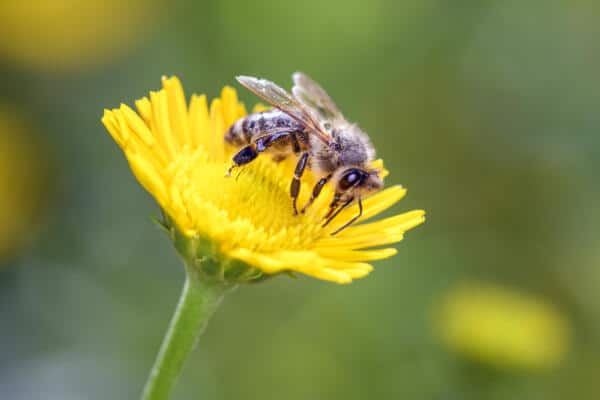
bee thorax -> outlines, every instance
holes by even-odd
[[[337,165],[363,165],[372,161],[373,153],[372,147],[367,137],[364,133],[354,126],[353,126],[348,129],[335,131],[332,136],[334,140],[332,144],[333,151],[336,153],[336,157],[338,161]]]

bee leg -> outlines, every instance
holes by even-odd
[[[292,145],[293,150],[296,155],[300,154],[301,149],[300,146],[297,135],[295,134],[293,135],[291,135],[291,139]]]
[[[335,210],[339,205],[341,196],[341,194],[336,192],[334,195],[334,197],[331,203],[330,203],[328,212],[325,216],[324,219],[326,220],[332,215]]]
[[[359,213],[355,216],[349,221],[339,228],[330,234],[332,235],[332,236],[337,234],[346,228],[351,225],[358,219],[362,216],[363,210],[362,201],[360,197],[358,197],[358,201]]]
[[[321,227],[326,227],[341,211],[351,204],[354,199],[355,198],[351,198],[338,207],[340,198],[339,195],[336,194],[333,201],[330,205],[329,211],[325,217],[325,221]],[[362,204],[361,209],[362,211]]]
[[[305,212],[308,208],[314,201],[319,195],[322,189],[329,180],[330,180],[332,176],[331,174],[321,179],[314,185],[312,193],[311,196],[309,200],[302,209],[300,213],[305,213]]]
[[[294,177],[292,180],[290,188],[290,194],[292,198],[292,203],[294,212],[294,216],[298,214],[297,205],[297,199],[299,195],[300,191],[301,183],[301,178],[304,171],[306,167],[309,156],[309,153],[305,152],[307,153],[303,153],[295,167]]]
[[[285,131],[267,134],[256,139],[256,141],[242,148],[233,156],[232,160],[234,164],[226,171],[226,176],[230,176],[233,169],[248,163],[254,160],[258,156],[260,152],[263,152],[276,142],[293,134],[293,132]]]
[[[237,167],[248,163],[255,159],[259,155],[255,144],[251,144],[246,146],[240,150],[233,156],[232,161],[235,163],[226,171],[226,176],[230,176],[233,169]]]

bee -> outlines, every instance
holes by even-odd
[[[261,153],[268,152],[276,162],[293,155],[298,159],[290,186],[293,214],[298,215],[297,201],[300,191],[302,175],[307,167],[319,178],[312,190],[311,197],[299,212],[304,213],[319,195],[328,181],[334,185],[334,195],[324,219],[323,227],[327,226],[341,211],[355,202],[358,206],[358,214],[331,234],[337,234],[360,218],[363,210],[362,199],[367,195],[382,189],[383,183],[378,171],[369,167],[375,156],[375,152],[368,135],[355,124],[348,122],[325,90],[305,74],[296,71],[292,77],[294,85],[291,94],[271,81],[248,76],[237,76],[238,82],[275,108],[267,111],[254,113],[242,118],[234,123],[225,134],[225,141],[241,148],[232,158],[233,164],[227,172],[228,176],[234,168],[250,163]]]

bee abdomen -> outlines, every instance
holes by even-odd
[[[234,145],[239,146],[250,144],[254,138],[268,134],[286,131],[303,131],[302,125],[297,122],[289,116],[278,109],[271,110],[252,114],[238,120],[229,128],[225,135],[225,141]]]
[[[252,137],[249,133],[247,128],[248,122],[249,117],[245,117],[238,120],[229,128],[225,134],[225,141],[234,145],[238,146],[242,146],[250,143]]]

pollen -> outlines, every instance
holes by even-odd
[[[200,238],[211,243],[221,258],[239,261],[265,274],[276,274],[282,272],[297,272],[321,279],[345,284],[368,274],[373,268],[368,262],[396,255],[396,249],[388,246],[403,239],[404,232],[424,222],[424,211],[416,210],[368,223],[364,222],[392,206],[406,194],[405,189],[399,186],[390,187],[365,199],[363,215],[357,223],[334,236],[330,234],[358,212],[352,207],[347,208],[326,228],[321,227],[333,194],[328,186],[305,214],[293,215],[289,191],[294,159],[277,163],[265,155],[225,176],[236,149],[224,142],[224,133],[235,121],[247,114],[233,87],[225,87],[219,96],[208,105],[206,96],[193,95],[188,105],[180,81],[174,77],[162,79],[163,88],[136,102],[137,112],[125,105],[113,110],[105,110],[102,122],[124,153],[134,174],[143,187],[155,198],[161,208],[182,235],[189,238]],[[304,175],[298,204],[304,205],[317,178],[309,172]],[[378,160],[372,165],[386,175],[382,162]]]

